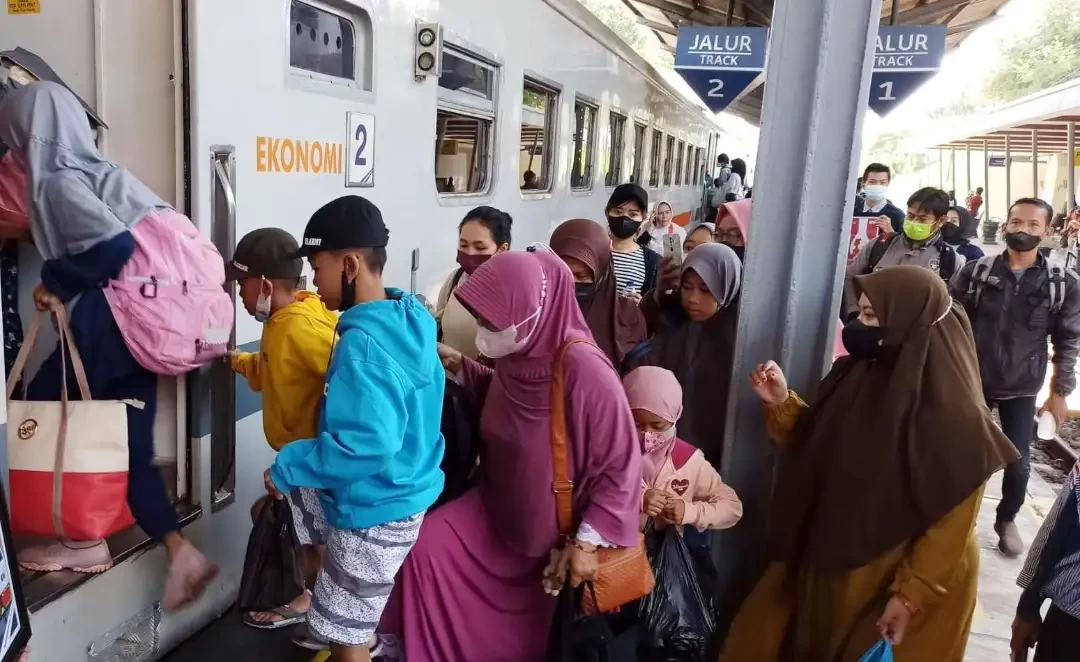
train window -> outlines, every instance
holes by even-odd
[[[693,182],[697,185],[702,183],[701,179],[703,179],[704,174],[702,168],[702,159],[703,151],[701,147],[695,148],[694,167],[693,172],[695,176],[699,178],[699,181]]]
[[[652,135],[650,159],[650,173],[649,186],[655,188],[659,186],[660,180],[660,170],[662,143],[662,133],[658,130],[654,130]]]
[[[639,184],[643,181],[644,157],[646,126],[635,122],[634,129],[633,160],[632,172],[630,182]]]
[[[676,151],[676,160],[674,176],[674,185],[678,186],[683,184],[685,141],[679,140]]]
[[[607,157],[608,162],[605,183],[606,187],[613,187],[620,183],[622,177],[626,116],[611,112],[609,116],[609,151]]]
[[[594,151],[597,107],[591,103],[578,98],[575,102],[574,152],[571,173],[571,189],[590,189],[592,184],[595,155]]]
[[[437,110],[437,127],[435,149],[435,179],[438,192],[445,195],[477,193],[485,191],[490,184],[492,167],[492,145],[494,141],[496,67],[491,63],[446,44],[443,51],[443,68],[438,82],[439,106]]]
[[[356,25],[350,18],[305,2],[292,0],[290,7],[289,55],[291,67],[334,80],[356,83],[363,89],[371,89],[368,80],[358,80],[356,55],[358,49]],[[367,34],[362,34],[360,40],[360,47],[372,43]],[[361,66],[366,73],[369,56]],[[368,21],[361,21],[362,28],[369,29]]]
[[[559,93],[548,86],[526,79],[523,87],[522,114],[519,153],[519,187],[524,191],[549,191],[552,185],[552,170],[553,158],[556,152],[556,124]]]
[[[672,186],[672,159],[675,148],[675,138],[672,136],[666,136],[666,147],[663,162],[663,182],[664,186]]]
[[[686,144],[686,155],[685,166],[686,166],[684,182],[685,185],[694,185],[694,174],[696,170],[693,163],[693,155],[694,149],[692,144]]]

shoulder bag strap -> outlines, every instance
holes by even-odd
[[[553,491],[555,495],[557,522],[560,533],[566,536],[573,535],[573,483],[570,479],[570,473],[566,411],[564,360],[566,352],[570,346],[581,343],[588,344],[586,340],[569,340],[556,353],[552,379],[551,428],[553,466]]]
[[[80,391],[83,400],[91,400],[91,395],[85,370],[79,351],[75,346],[65,308],[61,305],[52,311],[56,315],[59,338],[59,345],[63,351],[65,345],[71,359],[73,368]],[[35,344],[36,338],[46,315],[45,311],[37,311],[26,333],[23,345],[18,354],[7,381],[7,399],[11,399],[16,386],[21,379],[23,371]],[[62,368],[66,379],[66,361],[67,353],[62,351]]]

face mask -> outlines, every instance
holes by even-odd
[[[868,185],[864,187],[863,192],[866,199],[874,201],[883,201],[886,197],[888,187],[885,185]]]
[[[254,317],[257,322],[264,323],[268,320],[271,314],[271,302],[269,296],[264,295],[261,291],[256,303]]]
[[[872,359],[877,357],[880,352],[883,335],[883,329],[879,327],[869,327],[857,319],[854,319],[843,327],[842,338],[845,349],[854,357],[858,359]]]
[[[650,453],[670,443],[675,437],[675,425],[665,431],[661,432],[643,432],[639,433],[642,449],[645,454]]]
[[[483,264],[494,256],[487,254],[467,254],[459,251],[457,257],[457,262],[466,275],[471,275]]]
[[[590,303],[596,291],[596,287],[595,283],[575,283],[575,297],[580,307]]]
[[[535,328],[521,340],[517,340],[518,330],[539,316],[543,308],[542,304],[535,312],[523,321],[500,331],[493,331],[479,326],[476,337],[476,346],[480,353],[488,358],[497,359],[519,352],[527,345]]]
[[[934,231],[933,224],[920,222],[911,220],[905,220],[903,227],[904,234],[913,241],[925,241],[931,237]]]
[[[641,221],[636,221],[626,216],[608,216],[608,222],[611,233],[618,239],[624,240],[633,237],[638,231],[641,225]]]
[[[941,233],[943,238],[946,242],[954,245],[959,244],[963,241],[962,231],[960,227],[951,223],[946,223],[941,229]]]
[[[1005,240],[1008,248],[1020,252],[1028,252],[1036,249],[1041,242],[1041,237],[1024,232],[1005,233]]]
[[[734,252],[741,262],[744,261],[746,246],[736,246],[731,244],[727,242],[720,242],[729,248]]]

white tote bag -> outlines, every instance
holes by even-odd
[[[56,316],[63,369],[60,402],[12,400],[14,389],[20,378],[46,313],[39,311],[30,326],[7,383],[8,411],[7,442],[12,530],[18,533],[75,540],[101,540],[132,525],[134,521],[127,503],[128,474],[127,403],[120,401],[92,400],[83,364],[73,340],[65,309],[59,305],[53,312]],[[67,367],[69,355],[82,400],[68,400]]]

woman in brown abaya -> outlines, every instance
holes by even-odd
[[[845,344],[852,355],[839,360],[821,385],[815,403],[809,407],[788,388],[781,369],[772,361],[756,368],[751,385],[766,404],[766,423],[771,436],[783,449],[769,528],[768,550],[771,563],[738,614],[728,635],[722,662],[854,662],[882,637],[892,642],[897,662],[962,662],[976,599],[978,555],[974,529],[985,482],[995,470],[1017,459],[1017,453],[991,420],[982,393],[970,324],[963,310],[952,303],[942,279],[921,267],[895,267],[856,278],[861,293],[859,318],[844,328]]]
[[[611,256],[611,242],[606,229],[597,223],[586,219],[574,219],[562,223],[552,235],[550,244],[552,251],[564,261],[574,274],[577,301],[597,345],[607,356],[618,370],[625,355],[647,337],[645,320],[635,300],[620,296],[617,291]]]

